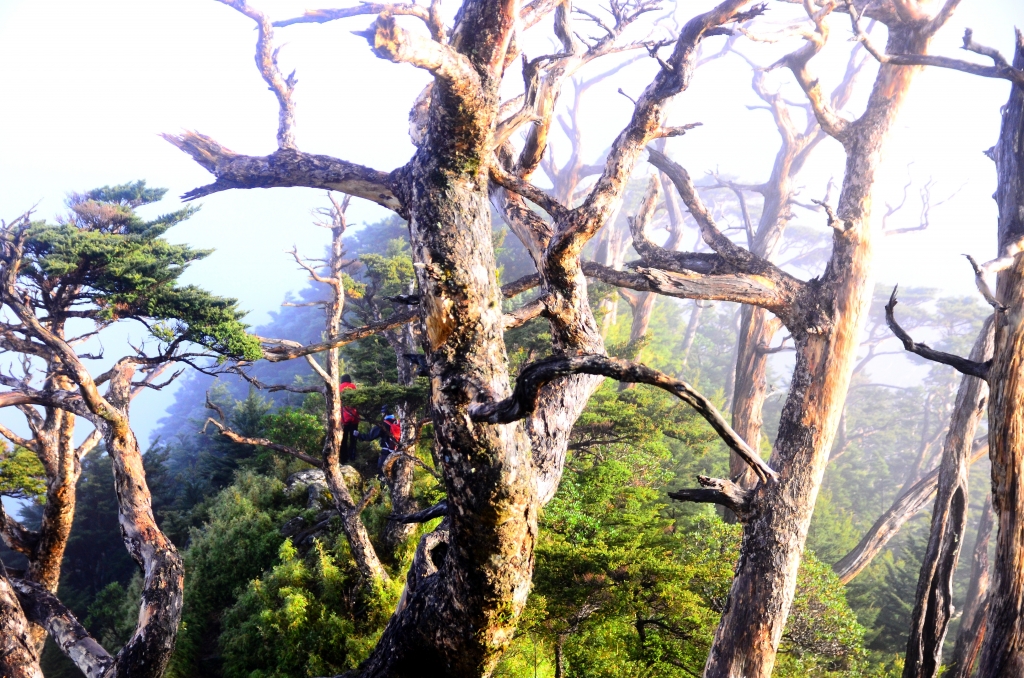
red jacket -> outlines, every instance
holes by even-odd
[[[343,425],[358,425],[360,421],[360,416],[358,410],[353,406],[346,406],[342,405],[342,421]],[[342,382],[339,386],[339,393],[343,393],[346,390],[356,390],[356,384],[349,382]]]

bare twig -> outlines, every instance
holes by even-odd
[[[991,363],[991,359],[982,363],[932,349],[925,344],[915,342],[906,331],[899,326],[894,317],[894,309],[897,303],[898,286],[893,289],[889,302],[885,306],[887,324],[892,332],[903,344],[905,349],[928,360],[951,366],[965,374],[983,379],[987,379]]]

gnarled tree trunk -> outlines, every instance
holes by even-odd
[[[989,590],[986,634],[978,669],[981,678],[1024,675],[1024,257],[1016,256],[1009,267],[999,273],[996,296],[1006,310],[997,315],[994,356],[990,371],[989,437],[992,466],[992,494],[998,532],[992,580]],[[1013,83],[1008,103],[1003,109],[1000,136],[994,150],[997,172],[996,200],[999,212],[998,231],[998,251],[1000,255],[1016,253],[1024,236],[1024,87]],[[1024,37],[1018,32],[1013,67],[1024,70]]]
[[[814,506],[852,374],[859,336],[873,291],[872,268],[875,236],[871,224],[871,194],[882,151],[907,94],[915,69],[882,65],[863,115],[853,123],[841,119],[824,103],[818,82],[807,75],[806,62],[815,52],[813,44],[786,60],[811,101],[822,129],[842,142],[847,152],[846,171],[838,206],[832,256],[819,293],[832,323],[827,327],[790,327],[797,345],[795,369],[770,463],[780,476],[779,482],[757,485],[752,496],[753,515],[746,521],[737,573],[705,667],[706,678],[765,678],[770,677],[795,589],[797,572]],[[922,21],[906,22],[898,16],[888,16],[889,51],[920,55],[941,22]],[[823,18],[816,21],[822,42],[826,33]]]
[[[776,155],[769,179],[763,184],[748,187],[731,183],[725,183],[740,199],[748,234],[748,244],[750,251],[768,261],[774,261],[780,247],[786,226],[792,217],[792,205],[799,188],[793,183],[809,157],[826,135],[812,117],[803,131],[798,130],[790,114],[789,106],[778,92],[772,92],[766,87],[764,70],[755,68],[752,87],[771,112],[782,142]],[[763,423],[762,412],[767,394],[767,350],[782,325],[763,308],[747,305],[741,307],[731,406],[733,427],[753,449],[760,450]],[[845,77],[832,94],[831,103],[837,109],[848,103],[859,68],[856,49],[851,56]],[[763,207],[755,229],[752,223],[743,194],[747,190],[759,193],[763,196]],[[736,478],[739,474],[744,485],[752,486],[754,479],[748,468],[735,454],[730,457],[730,476]]]
[[[953,612],[952,599],[953,579],[966,526],[968,493],[969,458],[974,437],[982,416],[988,394],[988,383],[981,379],[964,375],[961,380],[944,445],[938,478],[938,490],[932,513],[930,534],[918,581],[915,607],[913,611],[903,674],[904,678],[932,678],[937,675],[942,663],[942,648],[950,618]],[[992,353],[994,323],[991,317],[985,324],[973,348],[970,359],[980,362],[988,360]]]

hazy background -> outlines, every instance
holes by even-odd
[[[65,193],[139,179],[170,190],[167,200],[149,210],[167,212],[178,206],[177,195],[211,180],[210,174],[156,135],[190,128],[211,136],[235,152],[258,155],[275,150],[276,102],[252,63],[255,35],[251,20],[212,0],[0,0],[0,218],[11,220],[34,205],[38,215],[50,218],[61,211]],[[915,226],[919,216],[918,187],[932,178],[934,199],[957,196],[932,211],[930,229],[881,241],[877,270],[879,282],[933,286],[947,293],[972,294],[973,282],[962,252],[986,258],[994,254],[994,168],[981,152],[993,145],[1010,84],[933,68],[918,78],[890,149],[875,212],[899,200],[908,176],[916,182],[907,206],[890,226]],[[407,135],[408,109],[429,76],[411,67],[380,61],[352,31],[367,28],[371,17],[277,29],[282,70],[297,69],[298,141],[300,148],[388,170],[405,163],[413,150]],[[314,255],[326,244],[326,232],[311,225],[310,209],[327,204],[322,191],[292,188],[228,192],[205,197],[199,215],[168,233],[171,239],[218,250],[187,273],[187,280],[240,300],[254,326],[266,321],[288,293],[305,286],[305,276],[283,252],[293,246]],[[711,170],[752,183],[766,180],[779,141],[769,113],[746,108],[759,102],[750,90],[750,67],[733,55],[703,66],[673,107],[674,124],[703,121],[701,128],[669,143],[668,149],[696,178]],[[932,53],[980,60],[957,49],[965,26],[973,27],[976,40],[1012,56],[1014,24],[1024,25],[1024,5],[1018,0],[966,0],[932,46]],[[634,96],[650,81],[654,64],[646,58],[588,93],[589,111],[583,120],[585,145],[595,157],[628,119],[632,105],[616,88]],[[837,143],[827,139],[803,174],[807,197],[822,197],[829,177],[841,180],[843,155]],[[847,17],[836,15],[829,49],[811,65],[829,89],[841,77],[850,45]],[[141,395],[132,413],[141,439],[147,439],[174,393],[170,390]],[[277,18],[292,17],[313,6],[288,0],[265,0],[252,3]],[[764,64],[799,45],[799,40],[776,45],[740,44],[740,48]],[[384,209],[356,200],[349,215],[356,224],[384,217]],[[552,50],[548,27],[538,26],[525,51],[532,57]],[[849,110],[858,113],[876,67],[869,64]],[[800,9],[772,1],[767,17],[782,24]],[[714,4],[679,2],[675,9],[680,22]],[[798,210],[797,222],[825,227],[822,217]],[[775,83],[789,82],[787,71],[770,74]],[[712,38],[708,49],[717,48],[725,38]],[[599,64],[583,76],[604,70]]]

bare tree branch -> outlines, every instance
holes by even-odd
[[[34,440],[29,440],[17,435],[12,430],[1,424],[0,425],[0,435],[8,440],[13,444],[35,452],[38,446]]]
[[[376,203],[400,214],[405,212],[392,188],[393,182],[390,174],[323,155],[314,155],[291,149],[280,149],[271,155],[259,157],[241,155],[224,147],[210,137],[193,132],[184,132],[180,135],[162,134],[163,138],[189,155],[216,178],[214,183],[191,190],[182,196],[182,200],[191,200],[228,189],[262,188],[298,186],[341,191]]]
[[[536,204],[555,219],[564,217],[567,212],[567,208],[547,193],[526,181],[502,169],[496,162],[491,168],[491,178],[497,184],[508,190],[518,194]]]
[[[264,358],[270,362],[280,362],[314,354],[343,346],[353,342],[403,325],[413,321],[419,317],[419,311],[415,309],[396,313],[383,320],[365,325],[342,333],[336,336],[315,344],[303,345],[289,340],[271,339],[260,338],[268,345],[264,349]]]
[[[892,332],[903,344],[905,349],[928,360],[951,366],[964,374],[981,378],[987,379],[991,361],[980,362],[932,349],[925,344],[915,342],[906,331],[899,326],[894,317],[894,309],[897,303],[898,286],[893,289],[889,302],[885,306],[887,324]]]
[[[384,4],[364,2],[354,7],[335,9],[307,10],[301,16],[284,20],[274,21],[272,25],[276,27],[283,27],[303,23],[323,23],[356,16],[377,15],[386,12],[396,15],[405,15],[417,17],[426,23],[430,21],[428,8],[420,5],[410,4]]]
[[[33,557],[38,546],[41,535],[37,532],[29,529],[7,514],[0,501],[0,537],[9,549],[29,557]]]
[[[292,94],[296,81],[294,71],[286,77],[280,71],[277,61],[278,50],[273,47],[273,29],[269,18],[260,11],[248,5],[246,0],[217,0],[233,8],[256,22],[258,31],[255,60],[262,77],[278,99],[279,109],[279,123],[277,135],[278,149],[297,149],[294,133],[294,104]]]
[[[814,11],[810,3],[806,4],[808,15],[814,26],[814,31],[805,33],[806,44],[796,51],[782,58],[768,68],[786,67],[790,69],[801,88],[805,93],[821,128],[829,135],[844,143],[847,131],[851,123],[840,116],[823,93],[819,80],[811,76],[807,67],[809,61],[822,50],[828,38],[829,32],[827,17],[835,7],[835,2],[827,2],[821,9]]]
[[[269,449],[289,455],[307,463],[317,468],[323,468],[323,462],[289,446],[276,443],[264,438],[243,436],[229,428],[223,423],[211,417],[206,420],[206,424],[212,424],[223,435],[233,443],[265,447]]]
[[[11,584],[15,591],[28,620],[45,628],[51,637],[65,655],[89,678],[107,678],[111,669],[115,668],[115,659],[94,639],[88,633],[68,608],[54,595],[38,584],[22,579],[11,579]]]
[[[763,481],[776,477],[776,473],[736,434],[711,402],[687,383],[670,377],[649,367],[602,355],[581,355],[570,357],[555,356],[528,365],[520,372],[513,394],[502,401],[478,404],[470,409],[470,416],[473,421],[495,424],[511,423],[529,415],[536,406],[542,387],[555,379],[575,374],[590,374],[604,376],[631,383],[643,383],[655,386],[674,394],[695,409],[714,429],[727,445],[745,460]]]
[[[404,523],[424,523],[436,518],[447,515],[448,509],[447,502],[443,500],[442,501],[426,509],[411,514],[401,515],[392,515],[388,516],[388,520]]]
[[[732,511],[743,523],[752,511],[751,502],[753,492],[727,480],[712,478],[698,474],[697,479],[702,488],[676,490],[668,493],[669,497],[678,501],[701,503],[714,503],[725,507]]]
[[[367,39],[374,54],[383,59],[398,63],[406,63],[425,70],[444,80],[462,96],[473,97],[478,94],[481,86],[480,76],[470,59],[448,45],[412,34],[399,26],[390,12],[385,9],[370,28],[356,34]]]
[[[992,67],[949,57],[930,55],[900,54],[885,54],[871,43],[870,37],[862,30],[859,21],[860,17],[850,0],[845,0],[848,5],[855,35],[873,57],[881,63],[908,66],[934,66],[963,72],[984,77],[1008,80],[1020,86],[1024,86],[1024,70],[1016,69],[995,49],[974,42],[972,29],[966,28],[961,49],[990,58],[993,62]]]

